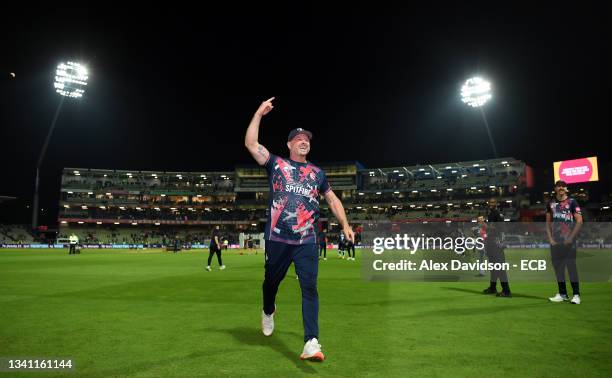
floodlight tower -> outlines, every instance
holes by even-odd
[[[479,109],[484,122],[495,158],[499,157],[494,143],[490,129],[484,110],[484,105],[492,98],[491,87],[491,83],[488,81],[480,77],[473,77],[468,79],[467,79],[461,89],[461,98],[464,103],[471,107]]]
[[[32,229],[36,229],[38,225],[39,187],[39,172],[43,159],[62,107],[65,97],[78,99],[82,97],[87,86],[88,74],[87,68],[76,62],[69,61],[65,63],[61,63],[57,66],[54,87],[60,96],[60,100],[44,143],[36,166],[36,175],[32,214]]]

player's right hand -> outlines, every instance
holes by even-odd
[[[354,243],[355,235],[354,237],[354,232],[350,226],[346,226],[343,228],[343,232],[344,234],[346,239],[352,241],[350,242]]]
[[[272,110],[274,106],[273,107],[272,101],[276,98],[274,97],[273,97],[269,99],[261,103],[261,104],[256,112],[257,115],[263,116],[267,114]]]

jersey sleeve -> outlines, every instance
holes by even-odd
[[[570,206],[570,210],[572,214],[577,214],[581,215],[581,210],[578,203],[575,199],[572,199],[571,202]]]
[[[324,195],[331,190],[331,187],[324,171],[321,171],[321,181],[320,188],[319,192],[323,195]]]
[[[269,173],[273,170],[274,166],[277,156],[271,153],[269,153],[269,155],[268,160],[264,163],[264,167],[265,167],[268,173]]]

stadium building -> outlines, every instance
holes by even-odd
[[[59,217],[59,238],[75,233],[85,243],[124,244],[167,244],[176,237],[185,242],[197,244],[207,243],[213,225],[221,225],[224,235],[233,243],[241,242],[240,235],[251,234],[260,235],[264,228],[268,203],[268,189],[267,173],[263,167],[248,166],[225,172],[163,172],[65,168],[62,174]],[[350,222],[357,225],[372,220],[391,220],[395,222],[443,222],[474,221],[483,212],[490,197],[497,197],[506,221],[519,220],[521,204],[530,203],[524,194],[532,179],[531,170],[524,162],[509,158],[454,163],[366,169],[357,162],[322,164],[333,189],[343,202]],[[323,200],[321,220],[332,232],[336,224],[328,220],[329,212]]]

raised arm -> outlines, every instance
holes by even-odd
[[[262,117],[270,112],[273,108],[272,102],[275,98],[273,97],[261,103],[261,105],[255,113],[248,127],[245,137],[245,146],[260,166],[266,163],[269,157],[270,153],[263,145],[259,144],[258,140],[259,128]]]

